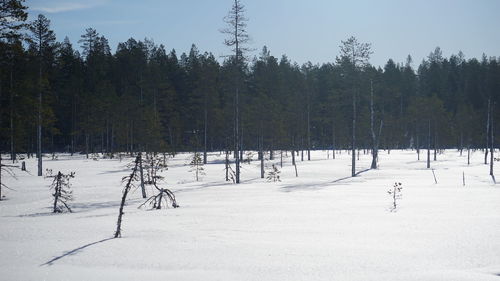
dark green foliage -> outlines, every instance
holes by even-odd
[[[26,11],[24,11],[28,8],[24,5],[24,0],[2,0],[0,3],[0,39],[20,37],[20,30],[25,26],[24,21],[26,21],[28,15]]]
[[[210,53],[202,53],[194,44],[189,53],[178,56],[175,50],[169,51],[150,40],[138,41],[132,38],[120,44],[113,54],[106,38],[91,28],[86,30],[79,41],[83,49],[82,56],[67,39],[60,43],[55,41],[51,29],[41,30],[32,25],[32,29],[45,36],[41,42],[33,35],[28,46],[18,39],[0,40],[0,150],[4,152],[33,153],[37,146],[37,116],[39,91],[43,93],[42,110],[42,153],[57,151],[112,154],[120,151],[134,154],[139,151],[154,152],[204,151],[231,150],[235,149],[235,82],[239,89],[239,139],[244,150],[272,151],[276,150],[347,149],[352,147],[352,91],[356,90],[356,148],[370,148],[372,144],[370,125],[370,81],[373,81],[375,116],[385,123],[379,142],[381,148],[427,147],[428,122],[431,123],[431,146],[436,148],[465,147],[476,148],[485,146],[487,100],[491,98],[493,121],[500,118],[500,66],[497,58],[465,59],[462,53],[444,59],[438,47],[415,69],[410,56],[404,64],[389,60],[383,68],[372,67],[367,61],[356,61],[356,87],[353,88],[352,64],[341,57],[333,63],[298,65],[285,56],[277,59],[265,46],[259,56],[251,61],[240,60],[236,65],[234,55],[220,62]],[[40,16],[39,22],[47,22],[46,17]],[[43,71],[40,77],[40,62]]]

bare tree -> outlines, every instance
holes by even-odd
[[[223,42],[226,46],[231,47],[234,54],[234,63],[237,70],[235,92],[235,111],[234,115],[235,137],[234,141],[236,169],[236,184],[240,183],[240,152],[239,154],[240,146],[240,132],[239,128],[240,124],[239,109],[240,72],[243,67],[244,61],[244,52],[250,50],[244,47],[244,44],[248,43],[250,39],[246,29],[248,19],[244,16],[245,8],[240,0],[234,0],[232,8],[224,19],[224,21],[227,25],[227,28],[221,29],[221,33],[225,34],[229,37]]]
[[[123,210],[126,200],[128,194],[131,189],[136,186],[135,184],[139,179],[138,171],[140,159],[140,158],[139,154],[135,159],[131,174],[130,175],[123,178],[122,181],[126,183],[123,192],[120,206],[119,210],[119,214],[117,222],[117,227],[115,232],[114,237],[115,238],[121,237],[121,231],[122,217],[124,213]]]
[[[345,41],[341,41],[340,52],[340,57],[337,57],[337,62],[345,66],[346,76],[351,77],[350,82],[352,86],[352,154],[351,152],[352,160],[352,176],[356,176],[356,169],[355,167],[356,161],[356,102],[358,89],[357,84],[357,73],[363,68],[368,65],[370,56],[373,52],[371,50],[371,44],[367,43],[361,43],[354,37],[352,36]]]

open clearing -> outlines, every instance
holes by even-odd
[[[281,183],[267,182],[259,177],[259,161],[242,164],[242,185],[224,183],[224,156],[211,152],[202,181],[196,182],[188,164],[191,154],[180,154],[168,160],[169,169],[161,174],[166,177],[165,185],[175,193],[181,208],[150,211],[136,208],[143,202],[140,190],[135,190],[129,197],[125,212],[121,239],[110,239],[114,232],[122,190],[121,179],[130,171],[125,165],[133,159],[89,161],[82,156],[59,155],[58,160],[45,159],[43,167],[63,172],[76,171],[76,176],[72,181],[74,201],[70,203],[74,213],[51,214],[50,180],[17,171],[18,179],[5,179],[7,184],[16,191],[3,190],[7,200],[0,202],[0,280],[305,280],[500,280],[500,185],[494,185],[480,150],[472,154],[472,165],[467,166],[466,152],[463,157],[455,150],[448,150],[432,163],[438,183],[434,183],[432,171],[425,168],[424,150],[418,162],[414,151],[380,151],[380,169],[367,171],[371,160],[371,155],[360,155],[359,170],[364,172],[350,179],[350,156],[343,151],[335,160],[327,159],[327,151],[313,151],[311,161],[296,160],[300,177],[296,178],[289,153],[281,170]],[[395,182],[402,182],[402,195],[397,212],[390,212],[392,201],[387,192]],[[32,159],[26,161],[30,174],[36,174],[36,162]],[[461,182],[465,173],[466,186]],[[279,153],[274,162],[279,164]]]

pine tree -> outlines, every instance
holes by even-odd
[[[19,31],[25,27],[24,23],[27,19],[28,15],[26,11],[27,7],[24,4],[25,0],[2,0],[0,3],[0,40],[6,38],[19,37],[20,35]]]
[[[248,19],[244,16],[245,8],[240,0],[234,0],[232,8],[223,21],[227,24],[227,28],[221,30],[222,33],[228,35],[228,38],[223,42],[226,46],[231,47],[234,53],[233,60],[236,74],[235,91],[234,120],[234,127],[235,137],[234,141],[236,169],[236,184],[240,183],[240,135],[240,106],[239,97],[241,78],[240,72],[243,67],[244,59],[244,53],[249,50],[243,46],[249,42],[249,36],[246,29]]]
[[[38,176],[42,176],[42,110],[43,105],[42,98],[43,87],[42,84],[44,59],[48,57],[53,50],[53,45],[55,41],[55,34],[50,28],[50,21],[45,16],[40,14],[37,19],[30,24],[31,37],[31,42],[32,46],[37,52],[39,66],[38,89],[38,107],[37,130],[37,146],[38,168]]]
[[[350,37],[345,41],[341,41],[342,43],[340,47],[340,57],[337,58],[337,62],[345,67],[345,74],[350,80],[352,95],[352,141],[351,146],[352,168],[352,177],[356,176],[356,156],[355,158],[356,150],[356,119],[357,113],[356,108],[358,92],[359,74],[363,67],[367,66],[370,56],[373,52],[371,50],[371,44],[367,43],[361,43],[354,37]]]

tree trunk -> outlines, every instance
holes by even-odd
[[[147,196],[144,184],[143,167],[142,162],[142,152],[139,152],[137,158],[139,162],[140,179],[140,183],[141,187],[142,197],[145,199]]]
[[[208,122],[208,118],[207,99],[207,93],[205,93],[205,100],[204,119],[204,145],[203,160],[203,164],[207,164],[207,136]]]
[[[418,131],[417,129],[416,138],[416,144],[417,156],[417,160],[420,161],[420,150],[419,135]]]
[[[240,165],[239,144],[239,88],[237,84],[236,93],[236,105],[235,112],[236,110],[235,117],[235,155],[236,175],[236,184],[240,184]]]
[[[37,147],[38,167],[38,176],[42,176],[42,64],[41,59],[40,57],[39,74],[39,81],[38,110],[38,116],[37,137]]]
[[[460,156],[464,155],[463,154],[463,134],[461,131],[460,136]]]
[[[356,160],[356,154],[355,150],[356,148],[356,137],[355,133],[356,131],[356,102],[355,93],[353,90],[352,99],[353,112],[352,121],[352,145],[351,149],[352,163],[352,176],[353,178],[356,174],[356,166],[355,168]]]
[[[2,199],[2,168],[1,170],[2,164],[2,156],[0,152],[0,202]],[[0,76],[0,100],[1,102],[2,92],[2,81]],[[2,110],[3,112],[1,105],[0,107],[0,124],[2,124]]]
[[[335,126],[333,126],[332,129],[332,159],[336,159],[335,150]]]
[[[430,168],[430,154],[431,138],[431,130],[430,119],[428,122],[428,138],[427,155],[427,168]]]
[[[307,157],[309,162],[311,159],[311,154],[310,149],[311,151],[310,134],[311,136],[310,129],[310,93],[308,97],[307,112]]]
[[[0,200],[1,202],[3,198],[2,197],[2,168],[1,170],[2,164],[2,156],[0,152]],[[0,98],[1,96],[1,86],[0,88]],[[1,81],[0,79],[0,83],[1,85]]]
[[[489,139],[490,121],[491,103],[490,98],[488,99],[487,112],[486,131],[486,146],[484,159],[484,163],[486,166],[487,162],[488,154],[488,149],[490,141]]]
[[[265,158],[263,152],[264,154],[263,143],[263,136],[261,136],[260,147],[260,156],[261,154],[260,163],[260,170],[261,178],[264,178],[265,175],[264,170],[264,162]]]
[[[15,163],[16,157],[14,141],[14,102],[13,95],[14,97],[13,88],[13,71],[11,66],[10,75],[10,125],[10,137],[11,153],[11,157],[12,163]]]
[[[490,114],[490,136],[490,174],[494,179],[494,173],[493,169],[494,163],[494,138],[493,119],[493,115],[491,111]]]
[[[467,148],[467,165],[470,165],[470,145],[468,145]]]
[[[89,156],[89,135],[87,131],[85,134],[85,151],[86,157],[88,160]]]
[[[239,155],[240,162],[243,161],[243,152],[244,154],[243,147],[243,134],[244,132],[243,127],[240,123],[239,130],[240,128],[239,139],[239,149],[240,157]]]
[[[438,147],[437,143],[438,135],[436,131],[435,130],[434,139],[434,158],[433,158],[435,162],[437,159],[437,145]]]
[[[225,156],[225,180],[228,181],[229,181],[229,151],[230,150],[226,149],[225,154],[226,158]]]
[[[116,238],[121,237],[121,229],[122,217],[124,213],[123,210],[126,200],[127,195],[131,188],[131,184],[134,178],[137,171],[138,164],[139,160],[138,156],[135,161],[135,164],[132,172],[128,179],[127,183],[124,189],[123,193],[119,210],[119,214],[117,222],[117,228],[115,232],[114,238]]]
[[[114,148],[114,125],[112,122],[111,127],[111,132],[110,147],[110,151],[113,158]]]
[[[61,190],[61,176],[62,176],[60,171],[59,171],[55,179],[56,180],[56,184],[54,192],[53,212],[53,213],[57,213],[57,204],[59,197],[61,193],[60,188]]]
[[[370,120],[371,131],[372,141],[372,158],[371,169],[377,169],[377,161],[378,153],[377,140],[374,129],[374,111],[373,90],[373,82],[371,79],[370,84],[371,88],[370,89],[371,96],[370,101],[370,109],[371,113]]]

